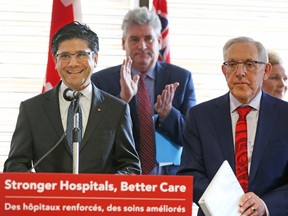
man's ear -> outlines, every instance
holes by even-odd
[[[122,37],[122,50],[125,50],[125,39],[126,38]]]
[[[96,54],[95,52],[93,58],[94,62],[94,68],[96,68],[98,61],[98,52]]]
[[[159,50],[163,49],[162,48],[163,38],[162,40],[162,36],[161,34],[158,38]]]
[[[57,59],[53,54],[53,60],[55,65],[55,69],[57,72],[57,67],[56,69],[57,65]]]
[[[263,80],[267,80],[270,74],[272,69],[272,65],[270,63],[266,63],[264,73]]]
[[[222,72],[226,78],[226,71],[227,73],[225,65],[223,63],[221,67],[222,71]]]

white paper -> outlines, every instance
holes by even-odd
[[[240,216],[239,209],[239,202],[242,195],[244,195],[244,192],[235,175],[227,160],[225,160],[222,164],[200,199],[199,204],[201,208],[206,216],[222,216],[226,215],[233,216]]]

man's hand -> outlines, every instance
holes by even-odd
[[[266,210],[264,202],[255,194],[252,192],[248,192],[241,197],[239,205],[239,211],[241,214],[241,216],[266,216]]]
[[[175,83],[166,85],[165,88],[160,95],[157,96],[157,100],[154,106],[155,111],[158,113],[160,119],[163,119],[168,116],[172,108],[172,103],[174,96],[176,90],[180,83],[176,82]]]
[[[139,75],[135,75],[132,80],[131,75],[131,71],[132,59],[128,56],[123,61],[120,72],[120,85],[121,87],[120,98],[128,103],[129,103],[132,98],[137,94],[138,88],[138,82],[140,77]]]

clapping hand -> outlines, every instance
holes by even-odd
[[[138,84],[140,76],[139,75],[135,75],[132,79],[131,75],[131,71],[132,59],[128,56],[123,61],[120,72],[120,85],[121,87],[120,98],[128,103],[129,103],[131,99],[135,96],[138,90]]]
[[[163,119],[168,116],[172,108],[172,103],[174,96],[176,90],[180,83],[176,82],[172,84],[167,84],[160,95],[157,96],[157,100],[154,106],[155,111],[157,112],[160,119]]]

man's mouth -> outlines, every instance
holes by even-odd
[[[82,69],[81,71],[67,71],[68,74],[81,74],[82,73]]]

